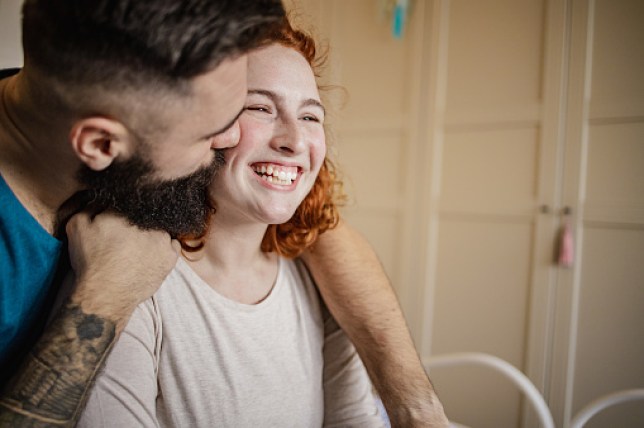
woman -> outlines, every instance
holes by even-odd
[[[295,257],[315,242],[318,235],[337,223],[337,213],[333,202],[334,178],[325,155],[324,108],[320,100],[312,65],[316,57],[314,40],[286,24],[270,38],[268,46],[248,55],[248,94],[244,113],[239,120],[241,139],[237,147],[225,151],[225,163],[210,187],[215,210],[206,237],[183,240],[184,248],[191,248],[153,297],[139,306],[108,359],[104,372],[100,375],[78,426],[216,426],[247,427],[382,426],[367,375],[353,347],[325,308],[304,265]]]

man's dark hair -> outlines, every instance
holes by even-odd
[[[42,73],[64,84],[99,85],[112,89],[122,89],[153,84],[177,89],[188,79],[213,69],[225,59],[246,52],[256,46],[270,28],[285,15],[281,0],[26,0],[23,9],[23,42],[26,65],[33,65]]]

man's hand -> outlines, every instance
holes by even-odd
[[[374,251],[363,236],[341,221],[337,228],[322,235],[311,250],[302,255],[312,274],[329,309],[337,321],[354,344],[385,406],[393,428],[448,427],[448,422],[441,403],[436,395],[417,354],[394,292]]]
[[[103,213],[92,219],[85,212],[74,216],[67,225],[66,229],[69,242],[69,252],[71,265],[76,277],[76,286],[71,298],[72,303],[78,304],[83,312],[107,318],[115,322],[119,331],[126,323],[136,306],[155,292],[176,263],[180,248],[179,244],[171,239],[167,233],[159,231],[142,231],[115,214]]]
[[[105,213],[92,219],[82,212],[73,217],[67,225],[70,259],[76,278],[75,289],[8,384],[0,399],[0,427],[73,426],[80,414],[94,379],[136,306],[156,291],[175,264],[178,256],[178,243],[171,241],[169,235],[162,232],[142,231],[113,214]]]

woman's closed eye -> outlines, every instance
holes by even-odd
[[[266,113],[270,114],[271,113],[271,109],[267,106],[261,105],[252,105],[245,107],[245,110],[252,111],[254,111],[262,113]]]
[[[302,120],[307,121],[316,122],[320,123],[323,121],[318,116],[310,114],[306,114],[301,117]]]

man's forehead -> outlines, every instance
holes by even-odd
[[[248,54],[243,54],[237,56],[225,59],[216,66],[208,71],[193,78],[193,83],[197,85],[214,81],[223,84],[230,80],[245,79],[248,65]]]
[[[223,132],[234,123],[244,104],[247,90],[247,66],[246,55],[232,60],[228,60],[209,72],[196,77],[193,82],[192,89],[192,109],[194,114],[207,116],[211,121],[212,128],[210,132],[215,133]]]

